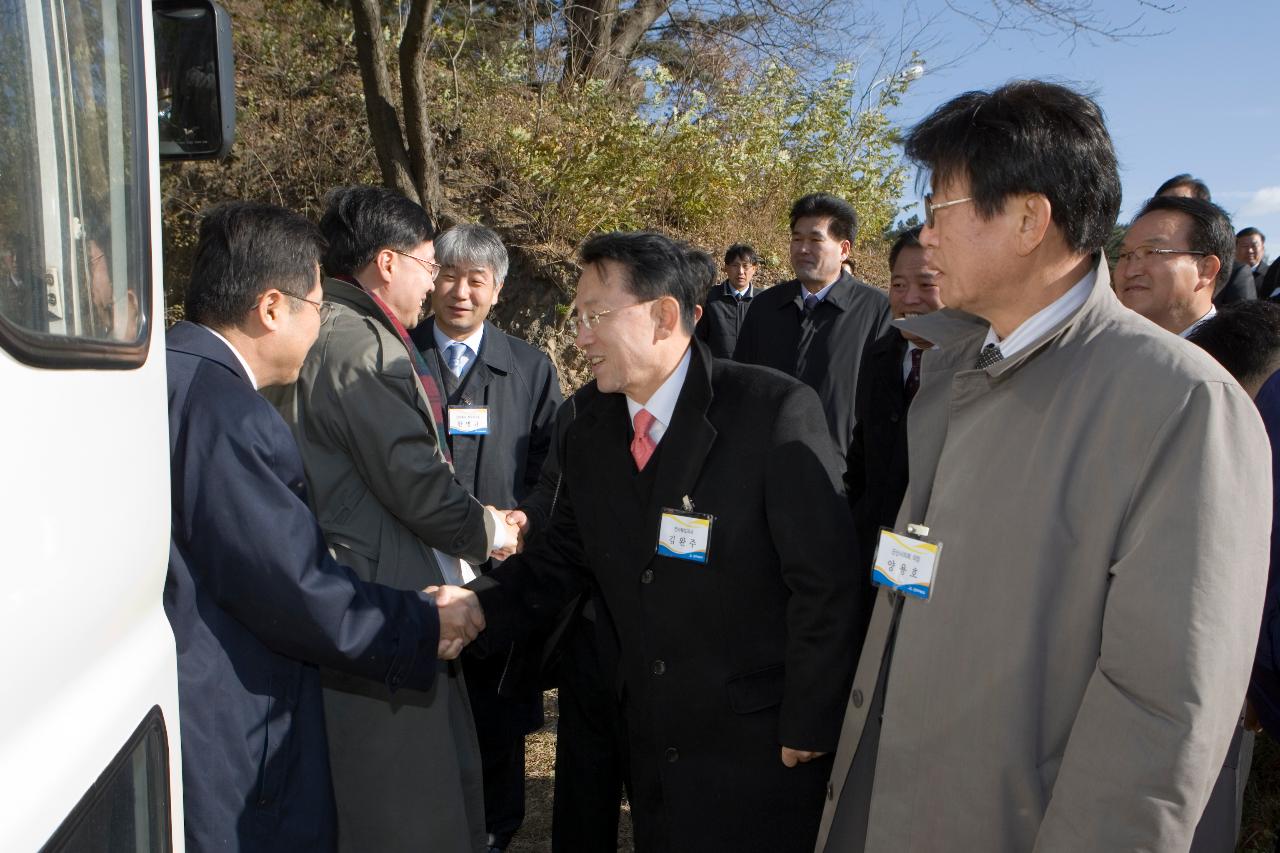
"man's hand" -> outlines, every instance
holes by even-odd
[[[797,750],[783,746],[781,749],[781,758],[782,762],[786,767],[791,768],[801,764],[823,756],[824,752]]]
[[[515,519],[516,515],[523,519],[524,513],[516,510],[508,511],[500,510],[490,505],[486,505],[486,510],[491,511],[496,519],[504,526],[496,540],[501,543],[501,547],[494,548],[490,553],[491,557],[498,560],[506,559],[522,549],[521,535],[521,524]]]
[[[466,644],[472,641],[485,626],[483,611],[474,592],[457,586],[429,586],[423,592],[434,596],[440,625],[440,638],[438,648],[438,659],[452,660],[457,658]]]
[[[1247,731],[1257,734],[1263,731],[1260,721],[1251,703],[1247,699],[1246,701],[1243,718],[1243,728]]]
[[[506,520],[508,524],[514,524],[518,529],[518,540],[515,554],[524,551],[525,539],[528,533],[529,521],[525,512],[517,509],[507,513]]]

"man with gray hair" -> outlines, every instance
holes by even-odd
[[[436,260],[442,267],[429,303],[433,316],[414,329],[411,336],[446,397],[446,437],[458,481],[483,504],[521,508],[534,488],[550,445],[554,414],[563,400],[554,366],[542,351],[499,330],[487,319],[501,292],[509,266],[507,251],[495,231],[476,224],[462,224],[445,231],[435,239]],[[536,685],[521,684],[521,655],[513,648],[482,658],[467,653],[465,669],[483,764],[485,815],[490,850],[503,850],[523,821],[524,736],[542,725],[541,697]],[[526,514],[517,508],[508,518],[524,526]]]

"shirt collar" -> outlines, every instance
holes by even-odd
[[[840,279],[838,278],[837,280],[825,286],[815,294],[818,301],[824,301],[831,290]],[[809,295],[809,291],[801,285],[802,293],[802,299],[807,297]]]
[[[733,286],[730,281],[726,280],[723,284],[723,289],[726,296],[744,299],[752,298],[753,294],[753,285],[749,284],[741,293],[741,297],[738,297],[738,292]]]
[[[249,379],[255,390],[259,388],[258,382],[254,373],[248,362],[231,342],[216,330],[208,326],[202,326],[224,344],[228,347],[244,369]]]
[[[1098,279],[1096,265],[1064,294],[1047,306],[1026,320],[1004,339],[1000,339],[993,328],[989,328],[982,347],[992,343],[997,344],[1003,357],[1007,360],[1039,339],[1042,335],[1070,316],[1084,304]]]
[[[633,400],[628,396],[626,400],[629,418],[633,421],[637,412],[642,408],[646,409],[664,429],[670,425],[679,395],[688,373],[691,361],[692,350],[688,348],[674,371],[646,402],[640,403]]]
[[[484,335],[484,324],[482,323],[473,334],[458,342],[465,344],[473,356],[478,355],[482,339]],[[443,354],[449,345],[455,341],[443,333],[437,323],[433,322],[432,327],[433,336],[438,350]]]
[[[1211,304],[1207,313],[1206,313],[1181,332],[1179,333],[1179,337],[1186,339],[1202,324],[1218,313],[1216,307]]]

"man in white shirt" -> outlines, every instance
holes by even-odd
[[[807,853],[812,849],[844,697],[860,640],[857,630],[868,598],[852,566],[856,546],[839,477],[840,463],[814,389],[777,371],[714,358],[692,337],[704,281],[692,252],[659,234],[616,233],[594,236],[582,246],[577,294],[578,343],[595,377],[559,414],[553,453],[562,475],[549,527],[521,553],[472,583],[492,630],[480,642],[503,642],[527,623],[556,616],[564,602],[594,579],[612,628],[598,630],[602,656],[616,659],[616,685],[628,741],[630,794],[637,851],[769,850],[773,853]]]
[[[1231,223],[1225,212],[1211,201],[1173,196],[1156,196],[1147,202],[1130,225],[1123,242],[1115,270],[1115,289],[1121,303],[1168,331],[1185,338],[1200,324],[1217,312],[1212,302],[1216,287],[1230,272],[1233,241]]]

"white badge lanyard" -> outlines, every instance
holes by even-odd
[[[656,551],[658,555],[705,564],[709,558],[709,547],[714,515],[693,512],[693,503],[687,495],[683,499],[681,509],[662,508],[660,526]]]
[[[929,528],[922,524],[908,524],[905,533],[881,527],[871,579],[873,583],[886,589],[927,601],[931,598],[943,543],[928,537]]]
[[[487,406],[452,405],[448,406],[448,435],[489,435],[489,410]]]

